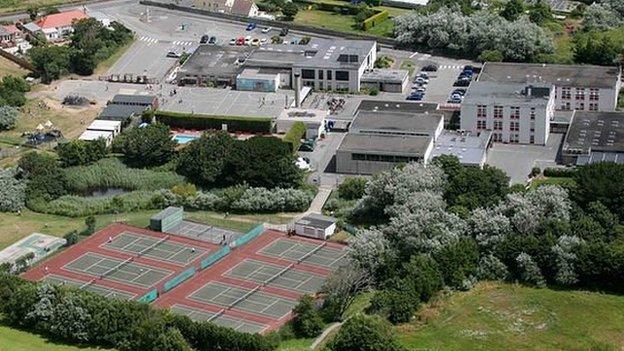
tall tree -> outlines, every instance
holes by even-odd
[[[128,129],[119,135],[115,140],[113,144],[113,149],[124,154],[123,158],[125,163],[130,166],[140,168],[158,166],[162,165],[170,161],[174,154],[174,149],[177,144],[177,141],[172,140],[170,128],[162,123],[155,123],[147,126]]]

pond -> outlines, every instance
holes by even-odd
[[[119,195],[131,192],[131,191],[121,188],[116,187],[113,187],[109,188],[100,188],[87,191],[86,195],[84,196],[91,197],[102,197]]]

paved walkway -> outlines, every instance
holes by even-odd
[[[322,209],[325,203],[331,194],[332,188],[325,186],[320,186],[318,191],[310,206],[306,212],[306,214],[311,213],[322,213]]]
[[[336,322],[332,324],[331,324],[324,330],[322,334],[318,336],[310,346],[310,349],[313,350],[317,349],[329,334],[339,327],[344,323],[342,322]]]

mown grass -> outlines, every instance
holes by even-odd
[[[0,57],[0,78],[10,75],[14,76],[18,76],[20,77],[25,75],[30,72],[24,69],[18,65],[11,61],[3,57]]]
[[[5,13],[25,10],[32,6],[37,7],[55,6],[63,4],[72,3],[76,3],[84,0],[0,0],[0,13]]]
[[[575,181],[571,178],[567,177],[545,177],[534,180],[531,184],[531,188],[534,189],[544,185],[558,185],[565,188],[570,188],[576,185]]]
[[[621,350],[624,346],[624,335],[621,330],[624,323],[624,296],[611,295],[584,291],[561,291],[549,289],[539,289],[511,284],[485,282],[479,284],[469,292],[457,292],[445,300],[432,303],[421,309],[418,315],[418,321],[397,327],[397,333],[402,343],[410,350],[564,350]]]

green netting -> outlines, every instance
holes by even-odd
[[[164,290],[165,292],[170,290],[193,276],[196,272],[194,267],[190,267],[190,268],[182,272],[175,277],[168,281],[164,284]]]
[[[230,247],[226,246],[225,246],[213,254],[201,261],[200,265],[200,269],[204,269],[212,265],[230,253]]]
[[[233,247],[237,247],[245,244],[258,236],[264,232],[264,226],[263,224],[259,224],[245,234],[238,238],[233,242]]]
[[[153,289],[143,296],[138,299],[136,301],[149,303],[153,301],[158,297],[158,293],[157,289]]]

